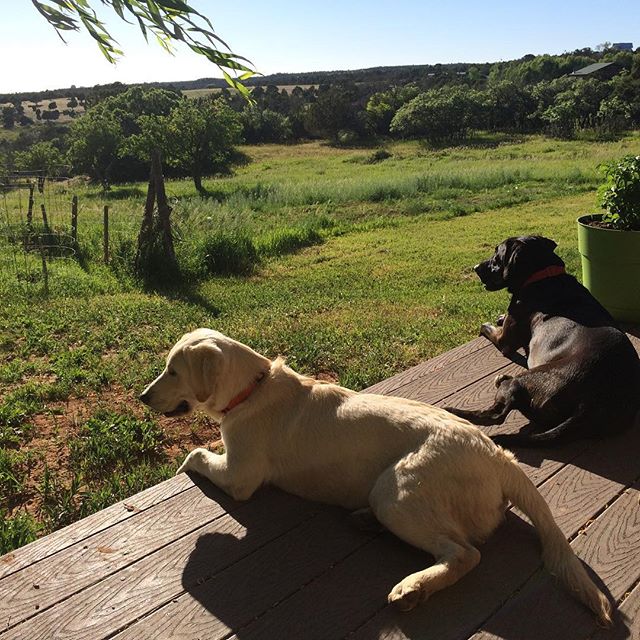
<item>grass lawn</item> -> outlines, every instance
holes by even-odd
[[[373,150],[335,149],[315,143],[287,147],[271,145],[244,149],[252,160],[232,177],[205,182],[210,198],[196,197],[189,181],[170,182],[181,261],[197,260],[196,243],[220,233],[246,233],[260,250],[252,273],[241,276],[204,275],[195,268],[188,287],[161,294],[143,290],[121,272],[101,265],[97,220],[105,200],[112,206],[115,252],[134,239],[144,197],[144,184],[119,186],[106,196],[92,188],[76,185],[63,188],[79,194],[81,202],[80,242],[85,260],[82,267],[72,259],[51,264],[51,294],[44,298],[38,285],[16,285],[7,259],[0,286],[4,302],[0,314],[0,505],[6,517],[0,521],[0,553],[112,503],[170,475],[185,452],[196,445],[218,446],[216,426],[203,417],[170,420],[147,413],[136,399],[140,391],[160,370],[165,352],[183,332],[203,325],[218,329],[272,357],[282,353],[297,370],[360,389],[476,336],[480,323],[505,311],[507,294],[484,292],[471,268],[509,234],[540,233],[555,239],[571,273],[579,273],[575,218],[595,209],[596,163],[638,150],[638,135],[614,143],[560,142],[538,137],[515,140],[482,139],[472,147],[430,150],[416,143],[390,144],[391,159],[370,164]],[[282,229],[299,230],[307,226],[318,233],[291,245],[275,242]],[[5,210],[16,211],[16,193],[5,198]],[[55,195],[62,202],[68,193]]]

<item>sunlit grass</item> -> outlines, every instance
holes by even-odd
[[[183,332],[205,325],[233,336],[268,356],[284,355],[302,374],[326,374],[358,390],[477,336],[479,325],[505,311],[507,294],[485,292],[471,269],[508,235],[537,232],[555,239],[571,273],[579,274],[575,218],[595,208],[598,163],[636,149],[640,138],[636,134],[613,143],[560,142],[540,137],[480,139],[475,146],[431,150],[413,141],[386,145],[391,157],[369,165],[372,149],[337,149],[317,143],[294,146],[268,145],[243,149],[254,160],[227,178],[205,181],[210,197],[196,195],[190,181],[169,181],[178,257],[189,278],[180,287],[161,291],[146,290],[129,277],[123,264],[134,249],[146,190],[143,184],[115,186],[105,197],[97,188],[78,185],[65,187],[51,200],[54,205],[76,193],[80,198],[79,257],[50,262],[50,295],[44,296],[38,274],[38,254],[30,256],[29,278],[15,278],[15,252],[0,249],[0,295],[0,436],[3,448],[0,470],[9,490],[1,499],[0,550],[6,550],[121,499],[170,475],[175,465],[155,416],[145,414],[136,396],[159,371],[166,351]],[[70,446],[67,432],[50,428],[75,400],[97,407],[90,418],[72,428],[78,439]],[[24,454],[37,461],[43,436],[66,452],[57,465],[41,465],[30,480]],[[101,221],[104,202],[110,204],[112,267],[102,265]],[[242,261],[230,276],[207,263],[225,256],[224,264]],[[114,393],[127,404],[127,412],[107,404]],[[67,209],[56,217],[52,206],[52,225],[66,223]],[[126,438],[136,434],[144,450],[137,450]],[[17,194],[0,196],[9,206]]]

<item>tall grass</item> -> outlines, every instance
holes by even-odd
[[[373,162],[369,149],[333,149],[315,143],[293,146],[264,145],[243,150],[254,161],[238,169],[234,176],[205,181],[208,196],[195,195],[190,180],[168,181],[177,252],[185,279],[200,279],[212,275],[245,275],[253,273],[264,261],[322,241],[327,236],[356,231],[374,219],[427,215],[443,219],[591,190],[600,182],[597,163],[628,151],[637,144],[638,134],[631,134],[622,140],[598,144],[585,141],[560,142],[539,136],[480,140],[476,146],[432,150],[416,142],[390,143],[383,162]],[[59,206],[75,193],[80,197],[78,262],[83,266],[83,275],[75,279],[71,270],[55,265],[56,292],[70,293],[95,290],[113,291],[120,281],[128,288],[134,285],[131,277],[146,185],[134,184],[114,186],[108,194],[77,184],[59,186],[50,201]],[[102,204],[110,204],[111,265],[108,273],[100,267],[102,255]],[[35,263],[11,289],[42,287],[41,276]],[[51,226],[68,228],[68,210],[57,216],[51,211]],[[9,193],[5,200],[9,209],[18,195]],[[15,267],[2,263],[0,269],[11,272]],[[13,204],[24,209],[24,200]]]

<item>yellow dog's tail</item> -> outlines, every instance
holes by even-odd
[[[573,595],[597,615],[602,624],[607,626],[611,625],[612,606],[609,600],[597,587],[588,575],[583,565],[573,551],[566,538],[556,523],[547,504],[534,485],[524,473],[513,455],[501,449],[500,455],[504,458],[503,490],[506,498],[530,518],[538,533],[542,543],[544,563],[550,573],[556,577]]]

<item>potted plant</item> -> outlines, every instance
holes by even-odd
[[[578,244],[582,262],[583,283],[617,320],[640,323],[640,156],[628,155],[619,160],[603,165],[606,181],[599,190],[600,205],[606,213],[581,216],[578,220]]]

